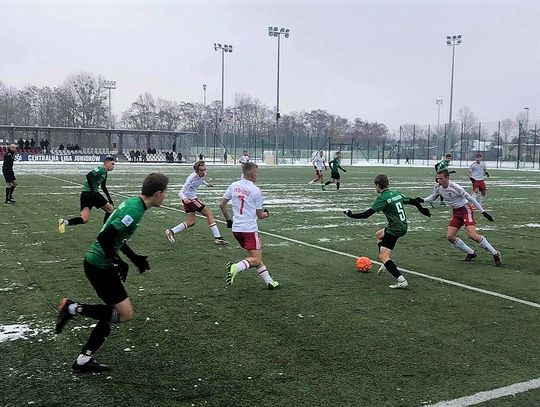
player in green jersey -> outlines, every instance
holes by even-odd
[[[331,171],[331,180],[326,182],[324,185],[326,186],[330,184],[335,182],[336,184],[336,189],[339,190],[340,188],[340,178],[339,169],[340,169],[344,172],[348,172],[343,168],[342,168],[340,164],[341,162],[341,152],[337,151],[334,158],[329,162],[329,166]]]
[[[106,186],[107,174],[114,169],[115,161],[113,157],[109,156],[105,158],[104,163],[98,166],[86,175],[86,181],[83,186],[80,198],[80,216],[69,219],[60,218],[58,221],[58,231],[63,234],[65,231],[65,225],[71,225],[86,224],[89,220],[91,211],[93,207],[101,208],[105,211],[104,224],[113,211],[113,201]],[[100,187],[103,192],[106,196],[106,198],[97,191]]]
[[[406,234],[407,230],[407,217],[403,205],[406,204],[414,205],[422,215],[431,216],[429,209],[422,207],[416,198],[410,198],[403,194],[397,191],[389,190],[389,180],[387,176],[382,174],[376,176],[374,180],[375,187],[379,195],[373,203],[371,208],[363,212],[355,214],[348,210],[343,213],[351,218],[362,219],[368,218],[377,212],[383,212],[388,221],[388,226],[376,232],[375,236],[378,242],[379,250],[378,256],[384,267],[387,270],[397,279],[397,283],[389,286],[394,289],[407,287],[408,283],[402,275],[391,258],[391,253],[398,239]]]
[[[441,170],[447,169],[450,165],[452,159],[452,155],[449,153],[445,155],[445,158],[434,165],[436,173]],[[445,205],[444,201],[442,196],[439,197],[440,201],[440,205]]]
[[[133,315],[133,308],[124,286],[128,272],[128,264],[119,257],[119,250],[132,261],[141,273],[150,269],[147,256],[135,254],[125,241],[131,237],[137,228],[146,210],[151,207],[159,207],[165,198],[168,182],[168,177],[160,173],[152,173],[145,178],[140,196],[129,198],[120,204],[103,226],[95,242],[86,253],[84,261],[84,271],[87,278],[104,304],[82,304],[63,297],[60,303],[58,316],[56,322],[56,333],[60,334],[66,323],[77,315],[98,320],[81,352],[72,365],[73,371],[82,373],[101,372],[110,369],[108,365],[98,363],[93,357],[108,337],[114,324],[130,320]]]

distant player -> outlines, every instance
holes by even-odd
[[[450,166],[452,158],[452,155],[448,153],[447,155],[446,153],[445,159],[442,160],[435,164],[435,171],[436,173],[441,170],[446,169]],[[444,201],[443,196],[439,196],[440,201],[440,205],[444,205]]]
[[[106,184],[108,172],[113,171],[115,164],[115,159],[109,156],[105,158],[104,162],[91,171],[86,176],[86,182],[84,183],[80,197],[80,216],[69,219],[60,218],[58,222],[58,230],[61,234],[65,233],[65,226],[70,225],[87,224],[90,218],[91,211],[93,207],[100,208],[105,212],[103,223],[105,223],[114,210],[113,201],[108,191]],[[106,198],[98,191],[100,187]]]
[[[248,162],[250,162],[250,157],[247,151],[248,150],[243,150],[242,156],[240,157],[238,161],[239,163],[242,167]]]
[[[453,210],[453,216],[449,224],[447,231],[447,240],[457,248],[467,253],[463,261],[470,261],[477,256],[476,252],[460,239],[456,237],[459,230],[462,226],[465,226],[467,236],[476,242],[483,248],[492,255],[496,266],[502,265],[500,252],[493,247],[486,238],[478,234],[476,230],[476,222],[473,209],[471,207],[470,203],[490,222],[494,221],[493,217],[470,195],[458,184],[449,180],[449,173],[446,168],[437,172],[437,182],[431,195],[423,199],[419,197],[420,202],[432,202],[439,196],[443,196],[445,201]]]
[[[196,223],[196,214],[199,213],[206,217],[211,231],[214,237],[214,243],[217,245],[224,245],[228,244],[221,235],[214,218],[213,214],[210,209],[206,206],[204,202],[197,197],[197,191],[200,186],[204,184],[208,187],[213,187],[213,185],[205,180],[207,173],[207,168],[204,161],[199,161],[194,164],[194,172],[189,175],[179,193],[180,198],[184,207],[186,214],[186,221],[181,223],[174,227],[166,229],[165,233],[168,239],[171,243],[175,243],[177,234],[195,225]]]
[[[324,152],[321,150],[313,159],[311,163],[312,163],[313,167],[314,167],[316,176],[313,180],[309,181],[308,185],[310,185],[316,182],[320,182],[323,190],[325,190],[326,189],[324,184],[323,169],[324,166],[324,170],[327,170],[326,162],[324,156]]]
[[[419,212],[426,216],[431,216],[429,209],[423,208],[417,198],[410,198],[400,192],[389,189],[389,178],[382,174],[375,177],[374,182],[376,190],[380,195],[376,199],[370,208],[363,212],[355,214],[348,210],[343,213],[351,218],[362,219],[368,218],[377,212],[383,212],[387,219],[388,223],[387,227],[376,232],[375,236],[377,240],[379,249],[379,259],[383,264],[384,268],[394,276],[397,280],[396,284],[390,285],[390,288],[395,289],[406,288],[408,283],[391,258],[391,254],[396,244],[398,239],[406,234],[408,226],[406,213],[403,204],[415,205]]]
[[[129,198],[120,204],[98,234],[97,239],[86,253],[84,261],[84,271],[87,278],[104,304],[84,304],[65,298],[61,299],[56,325],[56,334],[60,334],[68,321],[78,315],[94,319],[98,321],[91,333],[89,338],[72,366],[73,372],[84,373],[97,373],[110,370],[109,365],[97,363],[95,355],[109,336],[115,324],[131,320],[133,313],[133,307],[123,284],[126,280],[128,272],[128,264],[119,257],[119,250],[132,261],[141,274],[150,269],[147,256],[135,254],[126,242],[134,233],[139,225],[146,210],[152,207],[159,207],[165,199],[168,179],[165,175],[158,173],[148,174],[143,183],[141,194],[135,197]]]
[[[476,199],[477,199],[481,206],[484,207],[485,201],[485,197],[487,189],[484,179],[484,175],[489,178],[489,174],[486,169],[486,165],[484,161],[482,161],[482,156],[479,152],[475,157],[475,161],[470,165],[468,173],[469,178],[472,183],[473,194],[471,195]],[[477,194],[480,192],[480,195]]]
[[[16,144],[12,144],[7,147],[7,152],[4,156],[2,169],[3,175],[5,179],[6,184],[5,193],[5,203],[9,204],[17,202],[13,198],[13,193],[17,185],[17,183],[13,167],[14,166],[15,156],[17,146]]]
[[[336,189],[339,190],[340,188],[340,176],[339,172],[340,168],[343,172],[348,172],[343,168],[342,168],[340,164],[341,162],[341,152],[337,151],[334,158],[328,163],[331,171],[331,180],[326,182],[324,185],[326,186],[331,184],[335,182],[336,184]]]
[[[220,204],[220,208],[227,222],[227,227],[232,227],[232,231],[240,246],[248,252],[248,256],[236,264],[232,263],[228,264],[227,284],[232,286],[237,274],[251,268],[256,268],[259,275],[270,290],[277,288],[280,284],[272,278],[262,260],[262,244],[258,231],[258,219],[266,219],[269,215],[268,211],[263,208],[263,194],[255,184],[258,176],[258,165],[250,162],[243,165],[243,178],[231,184],[223,196]],[[232,219],[227,207],[229,201],[232,202],[233,215]]]

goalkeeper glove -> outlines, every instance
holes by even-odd
[[[482,211],[482,214],[488,221],[493,222],[494,220],[494,219],[488,212],[484,211],[483,213]]]
[[[486,171],[485,170],[485,174],[489,179],[490,176],[488,172]]]
[[[226,220],[227,228],[232,228],[233,222],[231,219],[228,219]]]
[[[130,259],[135,265],[138,269],[141,274],[148,270],[150,270],[150,267],[148,261],[148,256],[140,255],[135,255]]]
[[[419,212],[425,216],[430,217],[432,216],[428,208],[425,208],[421,206],[418,207]]]

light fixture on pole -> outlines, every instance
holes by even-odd
[[[280,64],[280,39],[282,35],[286,38],[289,38],[290,30],[286,28],[268,27],[268,33],[270,37],[277,37],[278,41],[277,52],[277,92],[276,115],[276,120],[275,145],[275,164],[278,164],[278,148],[279,126],[280,113],[279,106],[279,96]]]
[[[205,154],[207,154],[207,132],[206,113],[206,84],[204,84],[202,85],[203,89],[203,101],[204,105],[203,114],[204,137],[205,149]]]
[[[527,132],[529,128],[529,107],[524,107],[524,110],[526,110],[526,118],[525,131]]]
[[[112,123],[111,104],[111,91],[112,89],[116,89],[116,81],[112,81],[107,80],[103,81],[103,87],[109,91],[109,106],[108,129],[112,128]]]
[[[221,112],[219,120],[220,124],[223,119],[224,105],[224,54],[227,52],[232,53],[233,51],[233,46],[231,45],[216,43],[214,43],[214,47],[215,51],[221,50],[222,54],[222,72],[221,85],[222,89],[221,106]]]
[[[441,105],[443,104],[443,100],[442,99],[438,99],[437,98],[436,103],[438,107],[438,113],[437,128],[437,132],[439,135],[440,131],[440,113]]]
[[[450,137],[450,141],[452,138],[452,118],[453,96],[454,70],[455,50],[456,45],[461,45],[462,39],[462,35],[454,35],[452,36],[447,36],[446,42],[448,46],[452,46],[452,60],[451,83],[450,103],[449,110],[449,119]],[[445,151],[448,152],[446,142],[445,140]]]

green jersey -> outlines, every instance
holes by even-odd
[[[107,172],[104,166],[104,165],[101,164],[92,170],[93,176],[93,181],[91,186],[89,185],[88,180],[84,183],[82,190],[83,192],[97,191],[99,187],[107,178]]]
[[[446,169],[449,167],[450,163],[450,161],[445,159],[443,160],[442,160],[438,163],[435,165],[436,171],[440,171],[441,170]]]
[[[118,234],[115,238],[113,247],[117,253],[123,243],[131,237],[137,228],[143,216],[146,209],[145,202],[139,197],[132,197],[121,203],[115,210],[101,229],[102,232],[109,224],[117,229]],[[111,260],[107,258],[100,243],[96,241],[87,252],[85,258],[90,264],[100,268],[111,268],[112,264]]]
[[[387,231],[392,234],[398,237],[405,235],[408,227],[406,214],[403,205],[409,203],[409,198],[405,195],[397,191],[393,191],[386,189],[377,197],[371,208],[376,212],[382,211],[388,220],[388,224]]]
[[[331,172],[338,172],[338,169],[343,169],[340,164],[341,160],[341,158],[339,157],[335,157],[334,159],[329,162],[329,167],[330,165]]]

